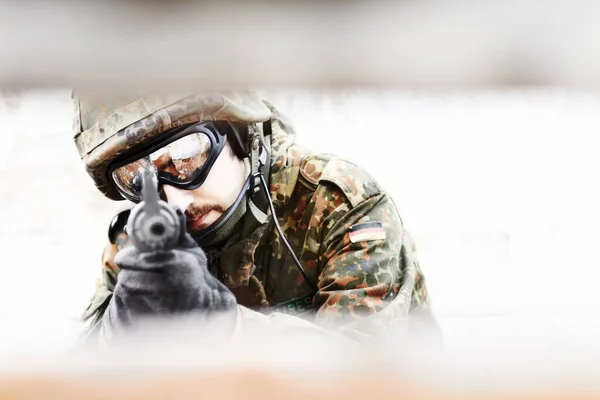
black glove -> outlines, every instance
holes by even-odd
[[[179,211],[181,221],[182,233],[176,247],[172,250],[147,253],[141,253],[133,246],[126,247],[116,255],[115,260],[120,269],[116,286],[107,311],[110,328],[113,334],[128,328],[149,317],[166,317],[189,316],[201,318],[225,314],[229,320],[234,320],[236,315],[236,299],[229,289],[208,272],[206,255],[185,230],[185,216]]]

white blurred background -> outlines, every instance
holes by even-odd
[[[479,334],[509,334],[517,324],[550,333],[573,329],[573,321],[598,334],[600,293],[597,289],[600,261],[597,251],[600,195],[596,181],[600,160],[596,155],[596,132],[600,130],[600,95],[556,89],[473,91],[438,93],[395,90],[299,91],[262,92],[265,97],[293,119],[300,143],[317,150],[339,153],[364,166],[393,195],[406,226],[415,237],[436,314],[443,328],[447,347],[485,339]],[[105,199],[94,187],[77,156],[72,139],[70,93],[67,89],[8,93],[1,104],[0,125],[3,137],[0,170],[3,186],[1,204],[3,266],[0,295],[0,322],[6,335],[0,335],[0,341],[17,342],[51,334],[66,345],[76,327],[74,321],[86,306],[100,270],[100,257],[111,217],[126,204]]]

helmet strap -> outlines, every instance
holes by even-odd
[[[247,197],[247,189],[250,183],[250,176],[244,185],[244,189],[241,191],[233,205],[229,208],[210,226],[193,239],[202,247],[211,247],[219,244],[229,237],[238,223],[246,213],[247,209],[246,199]]]
[[[265,176],[265,170],[268,175],[270,160],[269,152],[265,145],[263,136],[257,126],[254,124],[249,126],[249,149],[251,172],[251,182],[249,192],[248,204],[250,212],[254,218],[259,224],[263,224],[267,220],[267,216],[266,212],[268,205],[266,198],[269,194],[261,190],[261,184],[260,175]]]

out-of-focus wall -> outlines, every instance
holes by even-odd
[[[536,332],[564,324],[565,318],[535,323],[541,315],[566,315],[592,328],[589,333],[599,333],[598,323],[582,322],[580,315],[595,313],[600,295],[595,289],[600,259],[595,250],[599,235],[596,228],[600,220],[599,195],[595,179],[600,166],[595,145],[600,123],[600,95],[542,89],[526,91],[432,92],[388,91],[306,91],[264,92],[265,96],[291,118],[296,126],[298,142],[316,150],[339,153],[364,166],[393,196],[406,226],[415,237],[436,313],[450,345],[465,343],[480,333],[503,334],[524,320]],[[109,223],[115,212],[127,204],[110,202],[97,192],[79,160],[72,141],[70,91],[37,91],[9,94],[10,101],[0,102],[0,125],[3,141],[0,151],[0,175],[3,186],[0,202],[3,265],[0,283],[0,321],[4,321],[4,335],[0,335],[0,345],[33,341],[43,325],[43,333],[68,342],[76,318],[86,306],[100,267],[100,256]]]

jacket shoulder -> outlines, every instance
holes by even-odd
[[[305,157],[300,164],[300,174],[302,178],[312,185],[317,186],[323,182],[328,182],[333,184],[342,191],[350,203],[354,207],[363,201],[379,194],[383,191],[373,177],[362,168],[350,161],[331,154],[320,154]]]

